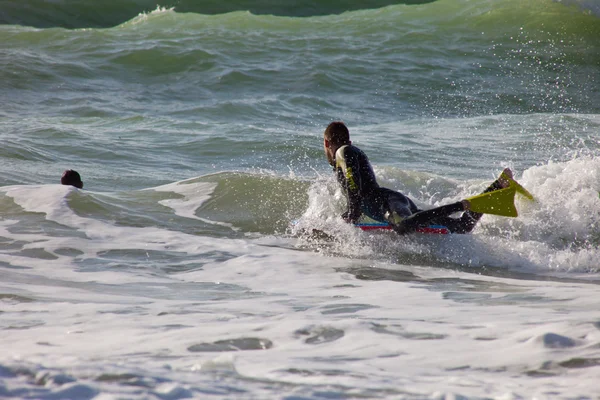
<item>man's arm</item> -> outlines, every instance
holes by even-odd
[[[336,152],[336,169],[338,180],[342,186],[347,200],[347,211],[342,214],[342,218],[347,222],[356,223],[362,214],[361,206],[362,202],[361,187],[361,181],[358,158],[346,151],[348,147],[344,146]]]

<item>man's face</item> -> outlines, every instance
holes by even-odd
[[[331,166],[335,166],[335,154],[333,151],[331,144],[328,140],[324,138],[324,150],[327,157],[328,161]]]

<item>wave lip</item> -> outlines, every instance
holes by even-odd
[[[465,15],[472,16],[488,15],[493,18],[507,12],[518,12],[523,7],[528,8],[526,4],[517,3],[512,0],[490,3],[483,1],[476,2],[461,0],[449,2],[437,0],[329,0],[325,1],[311,0],[296,2],[291,6],[287,3],[275,0],[241,0],[225,2],[218,0],[210,0],[199,2],[191,0],[171,0],[164,2],[158,2],[154,0],[110,0],[102,2],[67,1],[54,1],[34,0],[25,2],[16,0],[8,0],[3,3],[0,13],[0,25],[19,25],[40,28],[60,27],[69,29],[92,28],[105,28],[117,26],[158,9],[172,9],[178,13],[191,13],[205,15],[219,15],[238,12],[246,12],[256,15],[270,15],[280,17],[305,18],[333,15],[366,10],[377,10],[388,7],[405,6],[428,6],[424,9],[429,15],[452,16],[447,14],[448,9],[463,23]],[[600,5],[593,0],[546,0],[546,8],[553,7],[552,3],[560,3],[581,13],[600,17]],[[539,10],[541,5],[535,4],[535,10]]]
[[[211,0],[199,2],[190,0],[159,2],[152,0],[112,0],[101,2],[49,2],[41,0],[24,2],[13,0],[9,0],[0,12],[0,24],[31,26],[40,28],[61,27],[70,29],[85,28],[103,28],[116,26],[135,18],[138,14],[148,13],[159,8],[171,8],[180,13],[194,13],[208,15],[223,14],[240,11],[247,11],[256,15],[270,15],[290,17],[308,17],[329,15],[366,9],[374,9],[401,4],[426,4],[436,0],[373,0],[369,1],[361,0],[330,0],[326,1],[308,0],[297,2],[292,6],[284,2],[273,0],[254,1],[250,0],[241,0],[225,2],[218,0]]]

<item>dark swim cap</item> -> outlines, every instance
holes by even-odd
[[[80,175],[77,171],[73,170],[65,170],[61,178],[61,184],[74,186],[81,189],[83,187],[83,183],[81,179]]]

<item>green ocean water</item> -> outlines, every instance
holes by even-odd
[[[60,26],[70,14],[60,8],[53,27],[1,25],[1,125],[4,139],[2,184],[49,182],[66,166],[78,167],[100,188],[140,188],[220,170],[258,168],[307,172],[321,163],[319,133],[331,119],[343,119],[385,152],[402,153],[415,147],[403,134],[407,129],[415,132],[420,147],[428,146],[428,123],[435,120],[505,116],[488,139],[507,126],[529,125],[529,115],[543,115],[523,133],[538,135],[536,145],[560,147],[554,154],[528,154],[530,164],[566,154],[559,142],[580,140],[568,136],[546,142],[557,121],[571,114],[598,115],[599,17],[576,7],[548,1],[438,1],[419,5],[398,4],[376,9],[363,9],[325,16],[293,17],[236,11],[224,14],[201,14],[161,8],[108,27],[94,27],[93,18],[100,11],[86,2],[79,21],[89,21],[90,27],[67,29]],[[101,13],[115,21],[124,8],[113,4]],[[480,155],[468,152],[452,162],[472,164]],[[431,163],[432,153],[419,156],[424,163]]]

